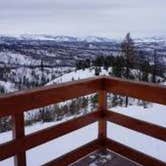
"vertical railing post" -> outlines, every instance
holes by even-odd
[[[18,113],[20,114],[16,114],[12,116],[13,124],[13,131],[12,129],[13,133],[12,131],[13,135],[13,139],[19,139],[25,136],[24,125],[24,114],[22,113]],[[26,166],[26,156],[25,152],[21,152],[17,154],[16,154],[14,158],[14,166]],[[20,148],[22,147],[17,147]]]
[[[100,92],[99,90],[99,99],[98,97],[99,105],[99,110],[101,114],[100,120],[99,121],[99,125],[98,138],[104,143],[105,140],[107,136],[107,126],[105,118],[105,112],[107,109],[107,92],[105,90],[101,90]]]

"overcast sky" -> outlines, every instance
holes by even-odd
[[[97,36],[112,37],[123,37],[127,32],[131,32],[135,37],[144,36],[166,36],[166,0],[0,0],[0,33],[3,34],[42,34],[61,35],[84,36],[93,35]]]

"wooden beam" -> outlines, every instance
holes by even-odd
[[[147,101],[166,105],[166,86],[164,85],[160,85],[149,83],[133,81],[116,78],[110,77],[105,77],[104,81],[105,86],[105,90],[108,92],[121,95],[126,96],[132,97]]]
[[[77,149],[62,156],[48,163],[43,165],[44,166],[67,166],[81,158],[86,157],[86,155],[87,155],[101,148],[100,142],[99,140],[95,140]]]
[[[109,139],[107,139],[106,144],[108,149],[109,149],[125,157],[138,163],[143,165],[144,166],[166,166],[166,163],[163,162],[157,159],[147,155],[143,153],[126,146],[113,140]]]
[[[156,125],[151,123],[140,120],[127,116],[117,113],[111,111],[107,111],[106,114],[106,119],[109,121],[122,126],[125,127],[126,127],[132,130],[137,131],[142,133],[153,137],[161,140],[166,141],[166,128],[161,126]]]
[[[13,139],[21,139],[25,136],[24,125],[24,117],[23,113],[19,114],[14,114],[16,115],[12,116],[12,120],[13,124],[12,127]],[[14,158],[14,165],[17,166],[26,166],[26,156],[25,152],[19,152],[21,153],[17,153]]]
[[[51,140],[59,137],[69,133],[80,128],[88,125],[95,122],[100,118],[100,114],[99,111],[95,111],[97,112],[90,113],[84,116],[77,118],[71,120],[58,125],[47,128],[37,132],[33,133],[22,138],[19,138],[15,140],[0,145],[0,161],[19,153],[23,152],[29,149],[37,146],[47,142]]]
[[[98,107],[100,108],[98,108],[100,112],[101,116],[100,121],[99,119],[98,130],[98,138],[101,140],[105,140],[105,139],[107,136],[107,126],[106,121],[104,117],[105,117],[105,111],[107,108],[107,92],[105,91],[101,91],[100,90],[98,99],[99,101],[99,105]]]
[[[36,88],[32,90],[22,91],[6,95],[4,95],[0,96],[0,117],[4,116],[13,115],[17,113],[22,112],[41,107],[60,102],[78,97],[83,96],[94,93],[99,90],[101,86],[100,82],[102,81],[102,77],[98,77],[96,78],[92,78],[75,81],[59,84],[61,85],[53,85],[40,88]]]

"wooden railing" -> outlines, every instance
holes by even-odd
[[[15,166],[26,166],[26,151],[30,149],[71,132],[85,126],[98,121],[98,139],[93,141],[88,144],[83,146],[48,163],[44,166],[65,166],[94,151],[101,148],[108,148],[134,161],[147,166],[165,166],[166,163],[133,149],[119,143],[114,140],[107,138],[107,120],[114,123],[145,134],[161,140],[166,141],[166,128],[120,114],[115,112],[107,111],[107,93],[113,93],[137,98],[166,105],[166,87],[157,85],[137,82],[102,76],[66,83],[59,85],[53,85],[26,91],[17,92],[12,94],[5,95],[0,97],[0,117],[7,116],[12,116],[13,120],[13,140],[9,142],[0,145],[0,161],[8,158],[14,156]],[[24,126],[24,112],[33,109],[64,101],[70,99],[91,94],[97,92],[99,95],[99,105],[98,110],[81,117],[65,122],[61,124],[44,129],[28,135],[25,135]]]

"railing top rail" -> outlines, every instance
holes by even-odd
[[[57,85],[51,85],[43,87],[35,88],[36,89],[22,91],[0,96],[0,117],[5,116],[11,115],[26,111],[37,108],[64,101],[70,99],[94,93],[100,90],[104,90],[108,92],[137,98],[152,102],[154,102],[162,104],[166,104],[166,86],[162,85],[151,84],[142,82],[125,80],[123,79],[106,76],[100,76],[96,77],[91,78],[68,82]]]
[[[57,85],[51,85],[43,87],[37,88],[31,89],[33,90],[28,90],[12,93],[6,95],[0,96],[0,117],[5,116],[11,115],[19,113],[33,109],[46,106],[52,104],[53,104],[74,98],[94,93],[100,89],[101,89],[101,83],[102,77],[92,77],[94,78],[83,79],[75,81],[68,82]]]
[[[132,97],[140,99],[151,102],[162,104],[166,105],[166,86],[164,85],[160,85],[152,83],[148,83],[135,81],[110,77],[105,77],[105,81],[104,85],[107,92],[118,94],[120,95]]]

